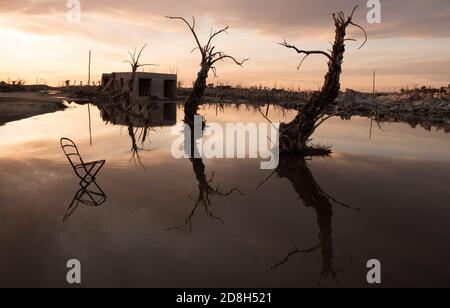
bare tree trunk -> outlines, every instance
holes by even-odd
[[[194,122],[194,118],[197,114],[198,108],[201,102],[202,97],[207,87],[207,80],[210,68],[207,64],[202,64],[196,80],[194,84],[193,89],[184,105],[185,113],[185,122],[189,124]]]
[[[345,28],[337,28],[335,41],[333,47],[333,53],[332,58],[328,64],[328,72],[325,77],[325,82],[319,95],[315,95],[301,112],[296,117],[293,121],[287,124],[283,123],[280,127],[280,152],[288,152],[305,153],[307,156],[313,150],[309,148],[307,144],[315,130],[317,122],[327,107],[335,101],[339,94],[340,88],[340,75],[342,71],[342,65],[345,49],[344,39],[345,35]]]
[[[363,30],[367,41],[367,36],[363,28],[355,24],[352,20],[356,7],[348,18],[344,18],[344,13],[333,14],[336,29],[335,32],[335,38],[332,49],[329,53],[322,51],[308,51],[300,50],[294,46],[286,43],[280,44],[288,48],[294,49],[300,54],[306,54],[301,63],[311,54],[318,54],[325,55],[328,59],[328,71],[325,76],[323,86],[319,94],[314,95],[292,122],[280,124],[280,153],[296,153],[305,156],[329,154],[330,150],[325,148],[319,149],[315,149],[309,146],[309,142],[317,127],[324,122],[325,113],[327,108],[334,103],[339,94],[340,88],[340,76],[342,72],[342,66],[345,50],[345,41],[350,39],[346,39],[346,30],[349,25],[355,26]]]
[[[122,89],[124,97],[124,106],[122,107],[127,108],[131,103],[131,96],[134,90],[135,81],[136,75],[136,71],[133,70],[131,76],[130,80],[128,82],[127,86],[125,90]]]
[[[136,48],[135,47],[134,53],[129,52],[130,58],[127,62],[130,64],[132,72],[131,77],[123,94],[124,104],[123,108],[127,108],[131,103],[131,96],[133,93],[135,88],[135,84],[137,72],[139,68],[147,66],[157,66],[159,65],[151,64],[141,64],[140,62],[142,55],[143,50],[146,48],[147,44],[145,44],[138,53]]]
[[[215,64],[226,59],[232,60],[237,65],[241,66],[249,59],[245,59],[242,61],[238,61],[233,57],[221,51],[216,51],[216,46],[213,45],[213,41],[215,37],[223,33],[226,33],[229,28],[228,26],[214,32],[212,30],[206,45],[201,44],[196,32],[195,27],[196,23],[194,17],[191,23],[182,17],[173,17],[167,16],[167,18],[175,20],[180,20],[187,25],[195,40],[197,45],[193,51],[198,49],[201,55],[201,68],[194,84],[193,89],[185,103],[185,122],[189,125],[194,124],[194,118],[197,113],[203,95],[207,87],[207,77],[211,69],[216,77],[216,71]]]

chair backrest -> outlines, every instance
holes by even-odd
[[[82,165],[84,164],[80,154],[77,147],[73,141],[67,138],[61,138],[60,143],[63,150],[65,154],[74,169],[77,166]]]

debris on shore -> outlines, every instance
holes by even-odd
[[[342,112],[341,116],[361,116],[372,117],[380,122],[402,122],[407,123],[414,128],[419,125],[429,131],[433,127],[444,130],[448,134],[450,131],[450,96],[446,93],[428,93],[420,91],[412,91],[408,93],[382,94],[375,95],[365,94],[353,91],[347,91],[338,99],[336,110]]]
[[[443,130],[448,134],[450,131],[450,95],[446,92],[428,92],[419,90],[400,93],[389,93],[371,94],[363,93],[351,90],[345,92],[340,94],[334,105],[328,112],[329,115],[335,114],[344,119],[349,119],[353,116],[360,116],[372,118],[380,122],[403,122],[415,127],[419,125],[430,131],[432,127]],[[281,106],[290,109],[301,109],[304,103],[280,103]]]
[[[63,110],[67,108],[64,104],[62,99],[46,94],[35,92],[14,92],[10,93],[0,93],[0,125],[3,125],[9,122],[15,121],[35,116],[58,111]]]

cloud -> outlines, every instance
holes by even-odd
[[[367,28],[372,38],[409,37],[433,38],[450,36],[450,5],[448,0],[406,0],[382,1],[382,25],[368,25],[365,19],[368,9],[364,0],[339,0],[335,1],[321,0],[219,0],[212,1],[202,0],[155,0],[145,1],[131,0],[127,1],[117,0],[81,0],[83,14],[106,15],[116,18],[143,22],[167,15],[175,15],[209,17],[217,24],[229,24],[234,28],[243,28],[250,29],[266,34],[283,36],[287,33],[295,33],[303,35],[309,35],[327,31],[333,27],[331,20],[327,14],[341,10],[348,12],[357,4],[361,5],[356,19]],[[0,4],[0,12],[4,14],[13,13],[28,15],[42,15],[65,14],[67,10],[65,1],[57,0],[19,0],[12,2],[5,2]]]
[[[185,0],[81,0],[82,24],[69,24],[65,21],[68,10],[65,0],[16,0],[0,2],[0,33],[7,44],[0,45],[1,76],[22,75],[32,80],[39,76],[57,84],[59,80],[70,78],[80,80],[85,74],[85,69],[79,65],[85,62],[86,50],[93,49],[95,56],[93,72],[97,79],[102,72],[127,69],[123,62],[129,49],[147,43],[146,56],[154,62],[161,64],[160,69],[166,72],[169,66],[179,68],[179,77],[188,85],[196,73],[198,58],[196,54],[189,54],[194,42],[183,24],[165,19],[166,15],[187,17],[196,16],[198,32],[202,38],[207,37],[211,24],[215,27],[230,25],[230,36],[218,37],[217,46],[237,57],[251,57],[244,70],[227,63],[221,64],[219,70],[220,80],[243,83],[261,83],[283,81],[290,85],[293,79],[303,83],[308,82],[314,87],[322,80],[325,67],[323,58],[310,57],[299,72],[294,69],[299,63],[299,56],[275,45],[285,37],[291,42],[305,49],[326,49],[334,33],[334,27],[329,14],[339,10],[350,12],[356,3],[361,6],[355,16],[356,21],[367,29],[369,41],[364,49],[356,50],[358,43],[349,42],[346,55],[344,81],[350,79],[350,86],[361,83],[357,77],[376,69],[380,74],[391,75],[390,83],[406,83],[417,77],[425,81],[445,81],[449,76],[446,70],[450,60],[448,53],[450,32],[450,2],[446,0],[382,0],[382,23],[377,25],[368,24],[366,20],[367,9],[365,0]],[[349,35],[360,40],[363,35],[355,28]],[[55,73],[43,74],[49,70]]]

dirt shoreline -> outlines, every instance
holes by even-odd
[[[406,94],[397,93],[393,94],[380,94],[374,97],[373,95],[348,90],[340,95],[333,107],[329,109],[329,114],[335,114],[347,120],[353,116],[360,116],[374,118],[380,122],[400,122],[407,123],[414,127],[419,125],[429,130],[433,127],[450,133],[450,98],[448,93],[431,95],[419,92],[414,92]],[[0,125],[10,122],[48,113],[59,111],[67,108],[63,103],[64,98],[60,95],[72,96],[64,91],[59,94],[48,94],[48,92],[24,92],[0,93]],[[266,104],[267,100],[250,101],[246,99],[238,99],[226,96],[222,96],[220,100],[224,105],[229,103],[261,106]],[[305,104],[305,100],[296,100],[296,102],[279,102],[275,99],[272,104],[288,109],[295,109],[300,110]],[[78,103],[90,102],[100,105],[110,100],[103,97],[92,97],[88,95],[80,95],[81,101],[73,100]],[[217,98],[206,96],[203,101],[204,104],[218,102]],[[176,102],[183,100],[181,95]]]
[[[62,98],[44,93],[30,92],[14,92],[12,93],[0,93],[0,126],[10,122],[24,119],[35,116],[58,111],[63,110],[67,107],[62,102]]]

